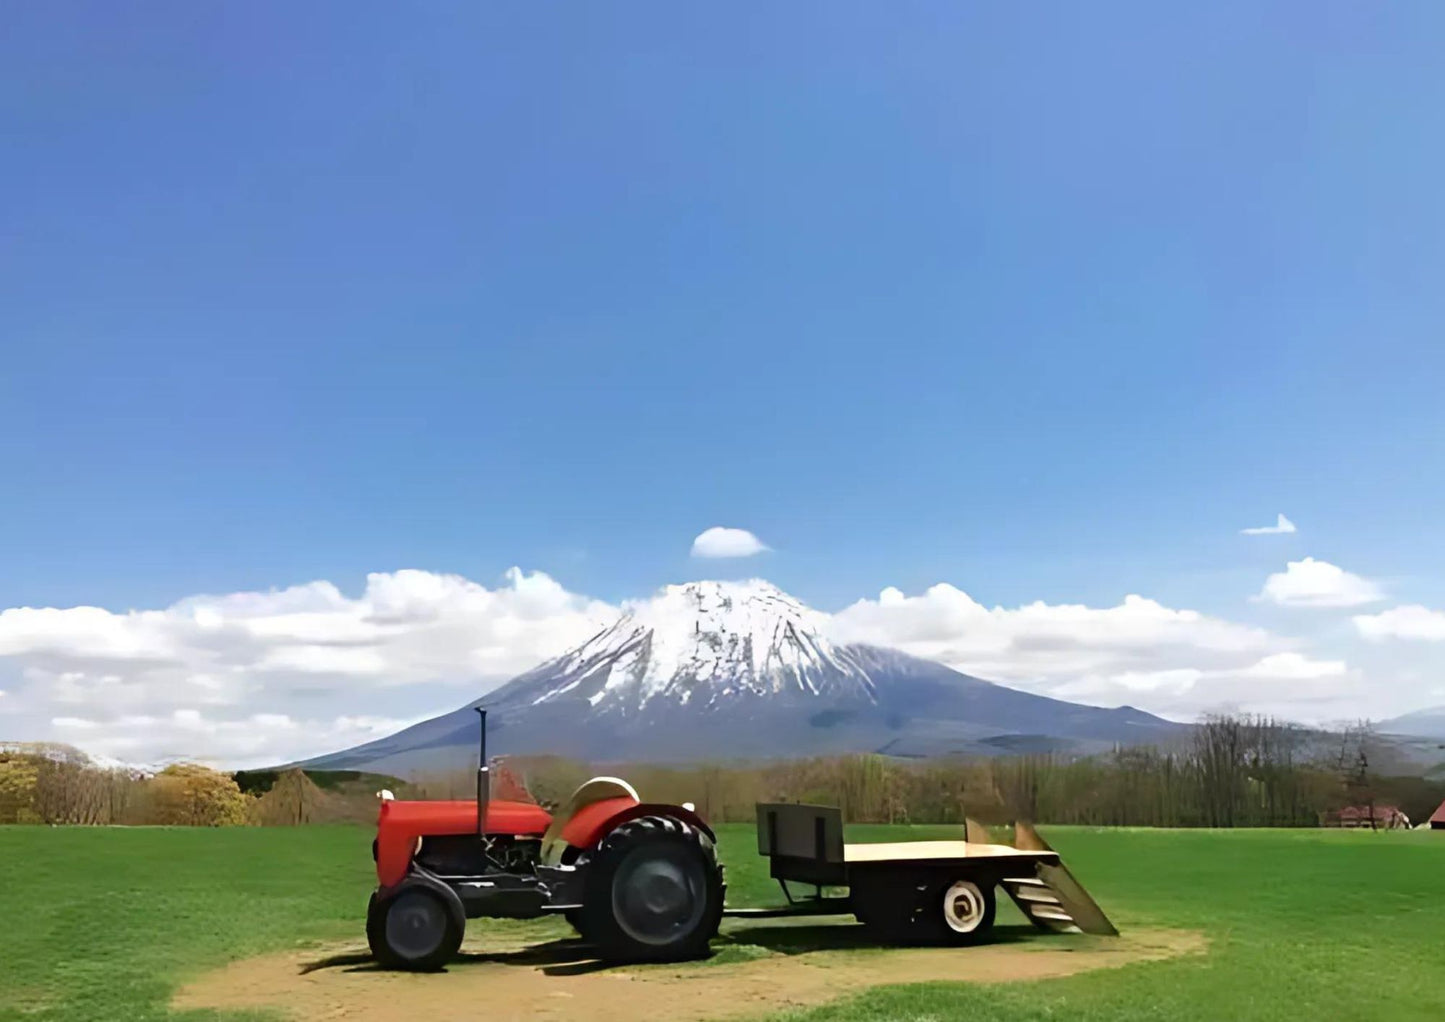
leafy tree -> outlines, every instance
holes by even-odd
[[[150,781],[150,796],[155,822],[168,825],[221,826],[245,824],[247,817],[248,797],[242,793],[233,777],[198,764],[177,764],[165,768]]]
[[[29,757],[0,755],[0,823],[18,823],[39,822],[39,818],[34,809],[38,770],[36,764]]]

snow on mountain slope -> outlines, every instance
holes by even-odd
[[[621,620],[572,651],[530,673],[557,678],[560,682],[532,697],[532,705],[550,702],[586,684],[589,705],[625,712],[642,709],[657,699],[707,706],[737,696],[791,693],[819,695],[827,693],[875,699],[868,673],[854,658],[822,636],[823,617],[763,580],[740,583],[700,582],[666,587],[655,599],[629,606]]]

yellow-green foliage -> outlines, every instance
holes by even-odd
[[[0,823],[28,823],[39,822],[34,807],[37,779],[37,766],[27,757],[0,754]]]
[[[198,764],[177,764],[165,768],[150,781],[148,787],[154,822],[167,825],[216,826],[240,825],[247,822],[248,797],[242,793],[233,777]]]

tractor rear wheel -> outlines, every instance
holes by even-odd
[[[366,929],[369,947],[378,963],[387,968],[415,971],[434,971],[443,967],[456,953],[462,941],[463,928],[439,892],[422,885],[412,885],[382,902],[372,895],[368,908]]]
[[[704,956],[721,920],[724,895],[722,874],[711,839],[699,829],[673,817],[647,816],[621,824],[601,841],[590,860],[584,903],[578,918],[578,931],[596,945],[603,959],[636,961],[670,961]]]

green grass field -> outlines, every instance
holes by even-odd
[[[1145,925],[1198,929],[1213,942],[1209,954],[1026,984],[881,987],[798,1016],[812,1020],[911,1019],[1443,1019],[1445,1011],[1445,834],[1296,831],[1209,832],[1046,828],[1046,834],[1121,929]],[[166,1003],[179,982],[234,958],[339,939],[358,940],[372,877],[368,831],[359,828],[113,829],[0,827],[0,860],[7,864],[0,890],[0,1019],[67,1022],[220,1017],[168,1014]],[[729,825],[720,836],[733,904],[772,904],[778,899],[754,848],[751,827]],[[858,827],[849,839],[922,838],[948,835],[942,828]],[[479,921],[472,926],[523,925],[540,939],[565,933],[560,923],[507,924]],[[721,947],[723,961],[746,949]]]

